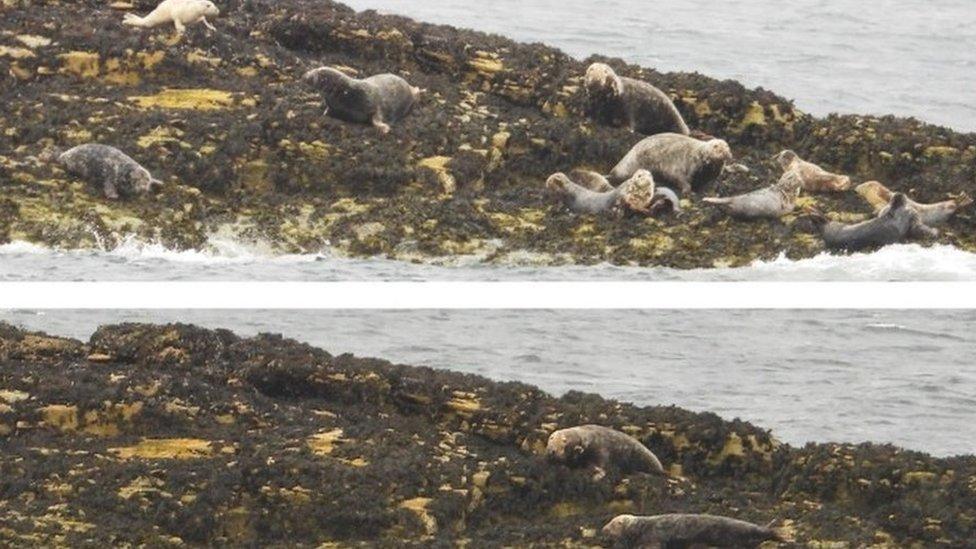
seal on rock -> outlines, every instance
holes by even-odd
[[[929,226],[938,226],[947,223],[958,211],[971,205],[974,200],[964,193],[950,200],[932,204],[922,204],[910,199],[907,200],[909,207],[917,212],[922,223]],[[856,192],[861,196],[874,208],[876,212],[880,212],[890,201],[894,193],[878,181],[868,181],[855,188]]]
[[[583,187],[596,192],[604,192],[613,190],[614,186],[610,184],[605,176],[593,171],[582,169],[575,169],[568,173],[568,178],[575,183]]]
[[[784,150],[774,157],[775,159],[785,171],[796,171],[801,177],[803,185],[803,190],[810,192],[841,192],[849,190],[851,186],[851,180],[849,176],[835,174],[828,172],[817,165],[802,159],[792,150]]]
[[[549,177],[546,183],[546,187],[557,194],[572,212],[585,214],[606,214],[621,215],[627,211],[631,211],[644,214],[650,214],[650,208],[655,196],[655,184],[653,176],[646,169],[636,172],[633,177],[618,187],[602,191],[594,191],[573,181],[564,173],[556,173]]]
[[[602,534],[620,547],[696,547],[700,546],[737,548],[758,547],[763,543],[769,541],[787,542],[786,536],[775,529],[731,518],[705,514],[667,514],[652,516],[618,515],[603,527]]]
[[[613,125],[627,127],[630,131],[648,135],[671,132],[686,135],[690,133],[689,129],[682,116],[669,96],[655,86],[643,81],[618,75],[609,65],[602,63],[594,63],[586,70],[585,83],[591,110],[599,116],[601,120]]]
[[[796,203],[802,184],[802,178],[796,170],[786,171],[777,183],[771,186],[742,195],[723,198],[705,198],[703,202],[719,206],[725,210],[733,217],[744,219],[771,218],[779,218],[792,212],[796,208]]]
[[[324,95],[327,107],[326,114],[344,121],[363,124],[371,124],[385,134],[390,131],[390,125],[403,119],[410,113],[422,92],[419,88],[411,86],[406,80],[399,76],[391,74],[381,74],[362,79],[355,79],[334,68],[322,67],[305,72],[303,80]]]
[[[550,461],[563,464],[575,468],[588,467],[594,471],[594,480],[601,480],[606,474],[608,467],[613,467],[625,474],[639,472],[666,475],[662,464],[654,454],[636,439],[624,433],[598,425],[585,425],[552,432],[548,440],[546,452]]]
[[[108,199],[131,198],[143,195],[161,188],[163,183],[153,178],[149,171],[117,148],[97,143],[91,143],[74,147],[64,152],[54,149],[46,151],[40,156],[44,160],[53,160],[67,172],[84,180],[90,184],[100,186]]]
[[[722,173],[726,163],[732,159],[732,153],[726,141],[719,139],[703,141],[680,134],[666,133],[646,138],[637,143],[612,170],[608,178],[611,183],[619,183],[631,177],[637,170],[644,169],[649,170],[660,184],[677,189],[683,195],[699,190],[716,180]]]
[[[209,30],[216,31],[216,28],[205,18],[218,16],[220,12],[214,3],[208,0],[163,0],[154,10],[144,17],[129,13],[124,16],[123,24],[131,26],[146,28],[154,27],[172,22],[178,34],[184,34],[186,26],[202,22]]]
[[[918,238],[933,238],[938,236],[938,231],[922,223],[918,213],[910,207],[906,196],[901,193],[895,193],[886,207],[873,219],[852,225],[832,221],[816,213],[812,218],[816,231],[820,232],[827,248],[836,250],[859,251],[869,248],[877,248],[901,242],[909,237]]]

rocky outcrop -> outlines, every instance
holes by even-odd
[[[87,343],[28,332],[0,323],[0,545],[268,545],[311,546],[468,544],[472,546],[600,546],[599,528],[617,513],[709,512],[782,527],[803,547],[967,546],[974,534],[976,458],[937,459],[887,446],[815,444],[796,449],[776,442],[771,434],[752,425],[670,407],[637,407],[578,392],[555,398],[531,386],[344,355],[337,356],[272,334],[243,339],[228,332],[184,326],[121,325],[101,327]],[[584,423],[601,423],[635,435],[659,456],[674,478],[611,475],[598,482],[589,473],[548,465],[543,455],[547,435],[556,429]]]
[[[580,84],[586,64],[547,46],[519,44],[500,37],[350,9],[328,0],[227,0],[213,34],[196,25],[181,40],[167,27],[143,31],[120,25],[125,11],[148,11],[153,1],[122,3],[5,0],[0,25],[0,94],[0,180],[14,208],[1,206],[0,239],[20,239],[66,248],[108,246],[129,234],[180,249],[203,247],[212,233],[268,244],[282,252],[317,252],[327,245],[344,254],[426,260],[456,254],[475,254],[499,262],[512,253],[533,252],[540,262],[641,264],[688,268],[747,264],[760,258],[813,256],[823,250],[819,241],[792,228],[793,219],[752,223],[729,220],[702,206],[688,203],[683,216],[644,220],[577,217],[561,210],[543,192],[549,174],[582,166],[606,173],[640,137],[590,122]],[[838,116],[820,119],[803,114],[776,94],[694,74],[662,73],[600,57],[622,74],[646,79],[672,95],[690,127],[726,139],[751,172],[726,175],[720,183],[723,196],[766,186],[779,178],[770,156],[787,146],[812,161],[860,180],[875,179],[928,203],[962,191],[976,194],[976,136],[894,117]],[[416,110],[389,135],[322,117],[322,99],[300,85],[304,70],[323,64],[347,66],[361,75],[393,70],[429,92]],[[67,146],[96,140],[121,148],[170,185],[158,199],[122,204],[108,201],[36,158],[47,145]],[[870,207],[853,193],[809,197],[803,200],[848,221],[872,215]],[[974,220],[968,212],[951,223],[939,241],[976,250]]]

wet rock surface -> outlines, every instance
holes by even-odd
[[[750,172],[725,175],[711,191],[727,196],[770,185],[780,176],[770,157],[786,147],[833,171],[850,174],[856,183],[874,178],[925,203],[961,192],[976,193],[976,136],[893,117],[834,116],[822,120],[803,114],[778,95],[695,74],[658,72],[599,57],[579,62],[547,46],[518,44],[505,38],[350,9],[328,0],[230,0],[222,3],[215,34],[195,25],[180,39],[167,27],[145,30],[122,26],[124,12],[146,13],[155,3],[144,0],[126,3],[7,0],[0,5],[0,95],[0,179],[4,188],[0,240],[19,239],[65,248],[111,246],[128,234],[178,249],[199,248],[215,233],[268,245],[280,252],[317,252],[327,245],[344,254],[424,260],[458,254],[477,254],[490,262],[528,251],[541,263],[599,263],[658,265],[684,268],[741,265],[782,254],[798,259],[822,252],[820,241],[793,228],[793,216],[770,222],[729,221],[695,200],[681,215],[655,219],[604,219],[570,214],[544,193],[544,181],[550,174],[582,167],[606,173],[642,136],[593,123],[581,83],[588,61],[605,61],[623,75],[645,79],[670,94],[693,130],[724,138]],[[414,112],[385,136],[370,128],[323,117],[323,99],[299,81],[306,70],[323,65],[348,67],[360,76],[393,71],[427,91]],[[90,188],[36,159],[46,146],[68,147],[93,140],[120,148],[169,185],[160,197],[124,203],[107,202]],[[848,220],[872,215],[871,207],[852,193],[808,196],[803,203]],[[973,213],[965,211],[947,227],[938,241],[976,250]]]
[[[87,343],[22,331],[0,323],[0,545],[150,545],[445,546],[464,541],[471,546],[526,545],[601,546],[600,529],[615,514],[711,513],[779,527],[803,547],[966,547],[976,532],[976,458],[938,459],[888,446],[816,444],[795,448],[777,443],[771,434],[750,424],[670,407],[640,408],[577,392],[556,399],[531,386],[344,355],[337,356],[272,334],[243,339],[229,332],[182,325],[122,325],[101,327]],[[589,472],[547,464],[544,454],[547,436],[556,429],[587,423],[605,424],[635,436],[659,457],[673,478],[638,474],[625,477],[612,470],[598,483]]]

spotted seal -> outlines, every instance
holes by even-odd
[[[858,251],[870,248],[877,248],[903,241],[908,238],[933,238],[938,236],[938,231],[922,223],[918,213],[910,207],[906,196],[901,193],[895,193],[886,207],[873,219],[852,225],[831,221],[819,213],[808,217],[814,226],[814,230],[822,235],[826,248],[835,250]]]
[[[662,464],[654,454],[636,439],[624,433],[598,425],[584,425],[553,432],[548,439],[546,454],[550,461],[563,464],[573,468],[590,468],[594,474],[594,480],[600,480],[606,475],[608,468],[612,467],[624,474],[639,472],[666,475]]]
[[[202,22],[211,31],[217,30],[207,19],[207,17],[217,17],[220,12],[214,3],[208,0],[163,0],[154,10],[144,17],[129,13],[124,16],[123,24],[131,26],[146,28],[154,27],[172,22],[179,34],[184,34],[186,26]]]
[[[327,107],[326,114],[344,121],[363,124],[371,124],[384,134],[390,132],[390,126],[406,117],[411,111],[422,92],[419,88],[411,86],[403,77],[392,74],[381,74],[362,79],[355,79],[334,68],[322,67],[305,72],[302,80],[314,88],[324,96]]]
[[[598,192],[578,184],[562,173],[553,174],[546,182],[546,187],[558,195],[572,212],[585,214],[603,214],[622,215],[628,211],[648,215],[655,195],[655,183],[651,174],[645,170],[641,170],[617,188]]]
[[[630,131],[648,135],[652,135],[669,132],[688,135],[690,131],[682,116],[669,96],[655,86],[643,81],[618,75],[609,65],[602,63],[593,63],[587,69],[584,80],[591,111],[602,121],[611,125],[627,127]]]
[[[676,189],[684,196],[701,189],[713,182],[721,175],[727,162],[732,159],[732,153],[727,143],[719,138],[703,141],[684,135],[672,133],[664,133],[645,138],[635,145],[613,169],[608,178],[614,184],[624,181],[632,176],[639,169],[649,170],[660,184]]]
[[[666,213],[681,213],[681,206],[679,198],[673,190],[655,185],[653,197],[647,211],[642,213],[647,213],[653,216]],[[572,183],[589,190],[599,193],[614,191],[615,187],[609,183],[606,177],[594,171],[582,169],[574,169],[566,176]]]
[[[777,184],[742,195],[722,198],[705,198],[703,202],[719,206],[728,212],[733,217],[744,219],[771,218],[779,218],[792,212],[796,208],[796,203],[802,184],[802,179],[798,172],[793,170],[785,172]]]
[[[851,186],[851,180],[849,176],[835,174],[828,172],[816,164],[803,160],[793,150],[785,150],[773,157],[785,171],[796,171],[801,177],[803,185],[803,190],[810,192],[841,192],[849,190]]]
[[[947,223],[958,211],[971,205],[974,201],[967,194],[964,193],[947,201],[931,204],[922,204],[910,199],[907,200],[909,207],[917,212],[922,223],[929,226],[938,226]],[[877,181],[868,181],[855,188],[856,192],[861,196],[874,208],[876,212],[880,212],[890,201],[894,193]]]
[[[150,172],[117,148],[101,144],[91,143],[80,145],[63,152],[56,149],[50,149],[41,156],[43,160],[53,160],[67,172],[91,184],[100,186],[108,199],[133,198],[159,189],[163,186],[162,182],[153,178]]]
[[[785,535],[778,530],[731,518],[705,514],[668,514],[652,516],[619,515],[606,524],[602,530],[602,535],[619,547],[635,548],[696,547],[701,546],[739,548],[759,547],[763,543],[768,541],[789,542]]]

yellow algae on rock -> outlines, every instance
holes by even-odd
[[[94,78],[98,76],[100,71],[100,58],[99,53],[79,51],[73,51],[57,56],[62,62],[61,72],[73,74],[83,78]]]
[[[497,54],[482,51],[478,51],[473,59],[469,60],[468,63],[476,72],[491,76],[504,70],[504,63],[498,58]]]
[[[35,53],[28,49],[4,46],[0,45],[0,57],[9,57],[15,59],[19,59],[35,57]]]
[[[161,126],[155,128],[148,133],[137,138],[137,145],[141,148],[149,148],[155,145],[173,142],[183,144],[179,138],[183,136],[184,132],[176,128],[166,127]]]
[[[754,125],[763,126],[767,125],[766,115],[763,106],[759,103],[755,101],[751,103],[739,125],[739,129],[745,129]]]
[[[12,404],[26,400],[30,397],[29,393],[24,392],[15,390],[0,390],[0,400]]]
[[[134,446],[108,449],[122,459],[176,459],[183,460],[207,458],[213,454],[212,447],[212,442],[206,440],[183,438],[176,438],[172,439],[145,439]]]
[[[313,453],[320,455],[329,455],[334,450],[336,445],[343,442],[343,429],[335,429],[330,431],[319,433],[311,436],[307,439],[306,443]]]
[[[428,513],[427,508],[429,504],[433,501],[431,498],[419,497],[407,500],[400,503],[400,507],[416,513],[424,527],[427,534],[432,535],[436,534],[438,529],[436,519]]]
[[[25,34],[23,35],[17,35],[16,39],[28,47],[34,49],[41,47],[45,47],[51,44],[51,39],[43,36]]]
[[[449,194],[454,192],[457,188],[456,180],[448,170],[447,166],[453,158],[445,156],[435,156],[423,159],[417,163],[417,168],[425,168],[432,171],[436,176],[438,181],[442,188],[443,192]]]
[[[481,410],[481,405],[475,394],[455,391],[451,400],[447,403],[447,407],[460,415],[464,417],[469,417],[476,412]]]
[[[127,99],[144,109],[157,108],[187,110],[200,110],[204,111],[224,109],[232,107],[234,103],[234,94],[228,91],[209,89],[165,89],[158,94],[151,96],[132,96]]]
[[[928,158],[943,158],[960,154],[960,150],[956,148],[948,146],[932,146],[924,149],[923,155]]]

